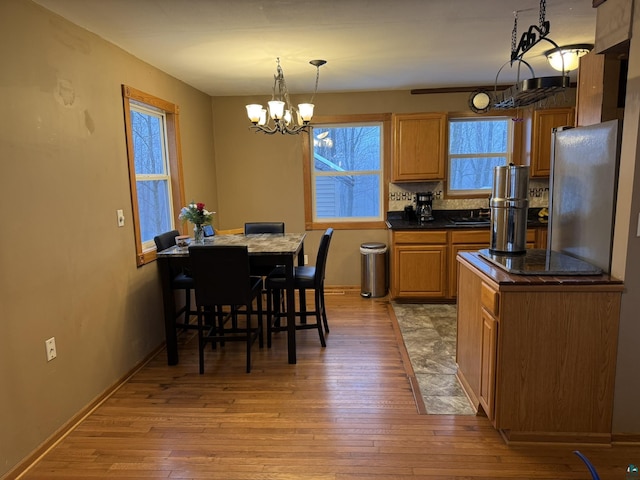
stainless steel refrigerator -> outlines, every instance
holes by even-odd
[[[549,205],[548,249],[575,257],[598,267],[605,272],[610,273],[620,147],[619,121],[615,120],[590,126],[564,129],[559,129],[553,133]]]

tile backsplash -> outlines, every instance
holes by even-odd
[[[414,204],[416,192],[425,192],[429,191],[433,192],[433,210],[440,210],[472,209],[481,208],[489,208],[489,202],[488,198],[483,198],[455,199],[445,198],[444,191],[444,185],[442,181],[433,182],[398,184],[389,183],[389,211],[402,211],[406,205]],[[529,179],[529,207],[539,208],[548,206],[548,202],[549,184],[548,179]]]

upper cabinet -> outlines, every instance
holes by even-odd
[[[630,41],[633,28],[634,8],[634,0],[618,0],[605,2],[605,0],[594,0],[593,5],[597,7],[595,39],[595,45],[594,52],[600,52],[611,51]]]
[[[616,119],[622,119],[624,115],[625,82],[628,68],[628,59],[625,53],[618,52],[603,54],[592,52],[580,58],[580,66],[578,74],[577,102],[576,117],[578,126],[585,126]]]
[[[531,133],[530,177],[548,177],[550,174],[552,132],[554,128],[564,126],[574,126],[574,120],[575,114],[573,108],[558,108],[554,109],[537,110],[533,112],[533,117]]]
[[[447,118],[446,113],[419,113],[417,114],[397,114],[393,116],[393,130],[394,144],[392,178],[392,182],[412,182],[430,180],[445,180],[445,170]]]

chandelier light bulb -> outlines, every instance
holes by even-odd
[[[305,124],[310,122],[313,116],[314,106],[314,104],[310,103],[303,103],[298,105],[298,109],[300,117]]]
[[[254,125],[258,124],[261,118],[261,113],[263,109],[262,105],[256,104],[248,104],[250,105],[246,105],[247,114],[250,120]]]
[[[286,109],[284,113],[284,118],[283,116],[286,125],[290,125],[293,119],[292,115],[290,110]]]
[[[279,120],[283,117],[284,113],[285,102],[276,100],[272,100],[268,102],[269,115],[275,120]]]
[[[258,120],[258,125],[262,126],[267,124],[267,111],[265,108],[261,108],[259,122]]]

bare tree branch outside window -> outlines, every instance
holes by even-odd
[[[315,216],[319,219],[354,218],[379,218],[381,213],[382,143],[382,127],[378,124],[373,125],[333,126],[323,126],[315,127],[312,133],[314,141],[313,149],[315,188]]]

